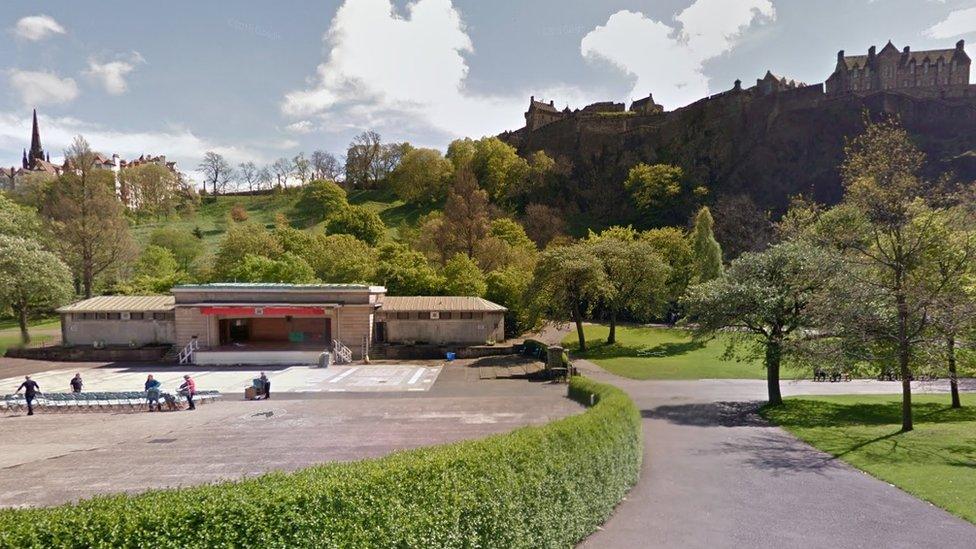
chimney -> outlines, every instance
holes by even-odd
[[[534,103],[535,99],[534,101],[534,95],[532,96],[530,96],[530,103]]]
[[[964,39],[960,39],[956,44],[956,50],[961,51],[965,50],[964,49],[964,45],[965,45]]]
[[[906,45],[903,49],[903,54],[907,54],[906,55],[910,53],[910,47]]]
[[[839,50],[837,56],[837,61],[839,62],[843,62],[844,60],[844,54],[845,54],[844,50]]]
[[[872,45],[869,49],[868,52],[868,57],[869,59],[873,59],[876,55],[876,47]]]
[[[736,79],[734,82],[734,87],[732,88],[736,91],[741,91],[741,81],[740,79]]]
[[[549,105],[552,107],[554,107],[554,100],[550,100]]]

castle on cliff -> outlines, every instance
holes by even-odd
[[[753,97],[776,97],[791,103],[812,105],[824,99],[855,96],[862,97],[877,93],[893,93],[915,98],[949,99],[956,98],[976,98],[976,86],[969,84],[971,61],[964,49],[964,40],[956,42],[955,48],[919,51],[912,52],[908,46],[899,51],[890,40],[879,53],[872,45],[866,55],[846,56],[842,49],[838,54],[834,72],[822,83],[810,85],[768,71],[762,78],[757,79],[755,87],[743,88],[741,80],[736,80],[732,89],[702,99],[692,105],[720,97],[747,94]],[[633,101],[628,109],[624,103],[604,102],[594,103],[581,109],[556,109],[554,101],[544,102],[531,97],[528,110],[524,113],[526,124],[522,131],[533,131],[563,119],[603,119],[615,115],[657,115],[665,112],[661,105],[655,103],[650,93],[646,98]]]

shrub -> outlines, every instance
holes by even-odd
[[[248,214],[244,206],[238,203],[233,205],[230,211],[230,215],[233,221],[238,223],[248,221]]]
[[[371,246],[377,245],[386,232],[386,227],[377,213],[362,206],[349,206],[329,218],[326,223],[326,230],[328,234],[349,234],[365,242]]]
[[[596,402],[588,411],[539,427],[529,427],[483,439],[397,453],[381,459],[313,467],[293,473],[272,473],[254,479],[191,488],[102,497],[50,509],[0,510],[0,546],[9,547],[434,547],[568,547],[582,539],[606,519],[638,477],[642,456],[640,415],[623,391],[582,378],[572,379],[569,396],[585,404]]]

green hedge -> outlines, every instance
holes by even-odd
[[[402,452],[380,459],[312,467],[293,473],[273,473],[247,480],[181,489],[151,491],[137,496],[106,496],[51,508],[0,511],[0,547],[482,547],[567,547],[584,538],[606,519],[638,477],[642,456],[640,415],[633,403],[621,390],[577,376],[570,383],[570,396],[587,405],[592,401],[596,404],[585,412],[538,427],[529,427],[483,439]]]

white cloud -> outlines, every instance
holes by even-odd
[[[67,103],[75,99],[79,93],[77,83],[71,78],[61,78],[53,72],[39,71],[26,71],[15,69],[9,71],[11,85],[20,95],[22,102],[27,106]]]
[[[127,90],[126,75],[135,69],[136,65],[146,62],[138,52],[134,51],[124,57],[118,58],[112,61],[100,62],[95,58],[89,58],[88,63],[89,67],[85,74],[101,84],[107,93],[118,96]]]
[[[38,41],[55,34],[64,34],[66,31],[63,26],[50,16],[44,15],[37,15],[24,17],[17,21],[14,31],[17,36],[24,39],[32,41]]]
[[[308,120],[301,120],[288,125],[287,125],[285,129],[290,132],[298,134],[306,134],[311,133],[314,129],[313,123]]]
[[[611,15],[606,24],[593,29],[581,40],[581,54],[592,61],[608,61],[636,78],[631,93],[632,98],[644,97],[651,91],[657,101],[670,108],[686,104],[709,94],[708,80],[703,71],[704,63],[732,50],[745,31],[755,23],[775,19],[775,10],[770,0],[697,0],[674,17],[675,25],[653,20],[640,13],[624,10]]]
[[[976,7],[971,8],[951,11],[945,19],[927,29],[923,34],[938,39],[943,39],[950,38],[976,32]]]
[[[339,9],[324,39],[329,50],[328,56],[305,88],[286,93],[281,104],[282,113],[293,118],[315,119],[322,131],[341,132],[368,127],[413,139],[431,139],[431,129],[442,138],[464,135],[480,136],[518,127],[523,123],[522,115],[530,93],[539,94],[558,90],[535,90],[515,95],[477,95],[464,86],[469,69],[464,55],[472,53],[474,48],[459,14],[450,0],[419,0],[407,5],[405,15],[398,14],[389,0],[347,0]],[[584,97],[580,91],[565,87],[557,97],[574,103]],[[442,147],[444,142],[424,144]]]

